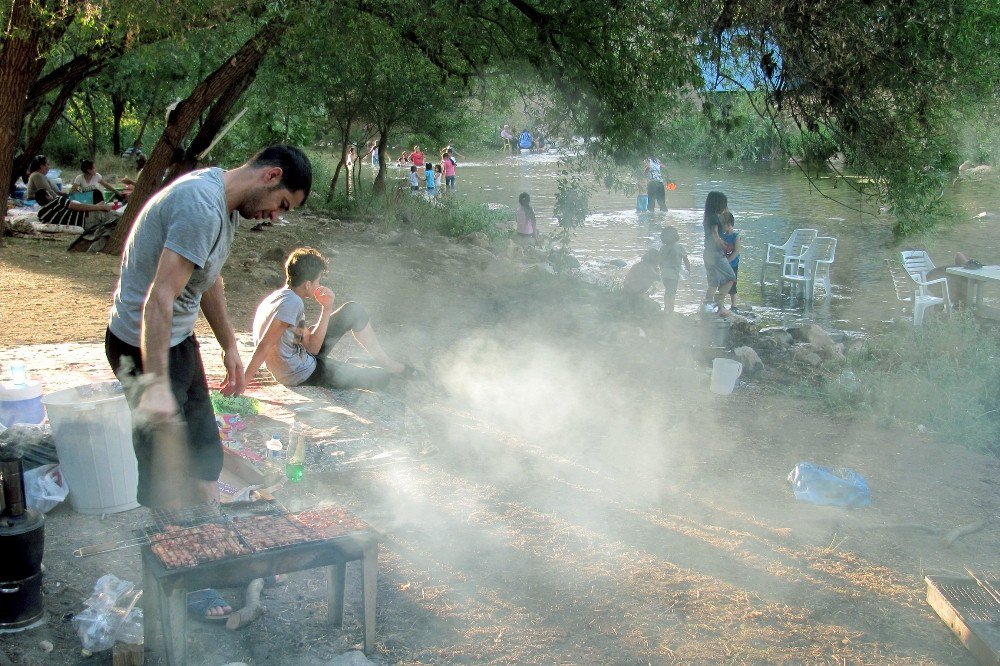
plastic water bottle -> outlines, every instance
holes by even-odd
[[[289,446],[288,461],[285,468],[287,479],[292,482],[300,482],[304,476],[305,460],[308,443],[308,439],[305,434],[302,426],[297,420],[292,423],[289,433]]]
[[[277,433],[275,434],[265,443],[266,453],[266,458],[269,463],[277,466],[283,454],[283,445]]]

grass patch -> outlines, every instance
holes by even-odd
[[[905,327],[874,339],[860,352],[849,355],[841,368],[834,368],[819,385],[803,386],[801,394],[818,401],[826,410],[840,414],[849,413],[870,415],[879,423],[899,423],[915,428],[921,425],[939,438],[959,443],[972,449],[1000,455],[1000,335],[994,329],[983,329],[968,313],[945,319],[931,321],[920,327]]]
[[[237,396],[231,397],[223,396],[219,391],[212,391],[210,397],[215,414],[238,414],[242,416],[249,416],[259,414],[261,409],[261,403],[255,398],[244,396]]]

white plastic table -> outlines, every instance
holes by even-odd
[[[1000,265],[990,265],[975,269],[960,267],[950,267],[945,270],[947,274],[967,279],[967,298],[969,303],[974,303],[977,310],[981,310],[983,306],[983,286],[991,283],[1000,285]]]

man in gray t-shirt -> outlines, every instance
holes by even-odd
[[[299,148],[275,145],[260,152],[246,164],[226,172],[215,168],[193,172],[169,184],[143,206],[128,237],[106,336],[106,351],[110,364],[120,378],[143,373],[141,396],[131,402],[136,425],[133,441],[139,466],[138,502],[150,507],[171,508],[207,501],[218,497],[217,479],[222,467],[222,451],[194,329],[200,308],[221,345],[226,374],[221,391],[235,396],[244,390],[244,372],[232,326],[229,322],[220,272],[229,255],[236,228],[236,213],[245,218],[272,219],[304,202],[311,188],[311,164]],[[179,419],[183,421],[179,445],[168,437],[153,438],[153,430],[170,431],[159,426]]]

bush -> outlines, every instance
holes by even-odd
[[[969,313],[945,319],[931,321],[920,327],[910,326],[873,339],[861,353],[849,355],[841,374],[835,373],[820,386],[809,392],[828,409],[837,413],[852,412],[869,415],[879,422],[901,422],[912,428],[922,425],[938,437],[960,443],[972,449],[1000,454],[1000,410],[997,406],[1000,398],[1000,334],[991,329],[983,330]]]
[[[78,172],[80,160],[87,155],[87,149],[82,140],[62,125],[57,125],[49,135],[42,147],[41,153],[46,155],[51,163],[71,170],[76,169]]]

